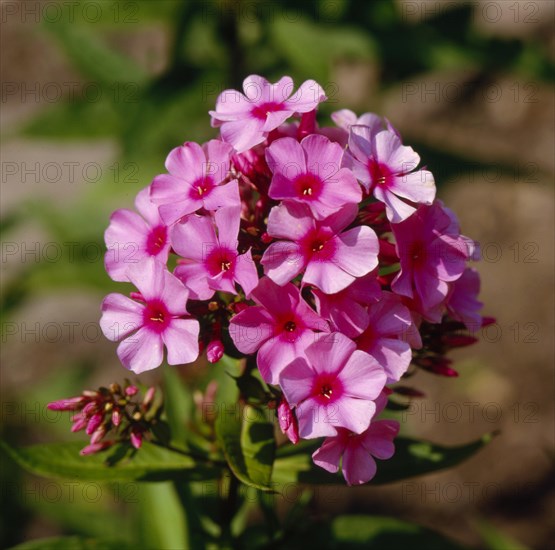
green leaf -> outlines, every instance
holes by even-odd
[[[209,464],[199,464],[192,458],[183,454],[145,441],[140,450],[135,452],[125,445],[118,445],[111,450],[84,457],[79,454],[84,442],[57,443],[36,445],[14,449],[1,440],[0,445],[7,454],[21,466],[31,472],[46,477],[78,479],[92,481],[158,481],[182,479],[187,480],[200,480],[215,479],[221,470]]]
[[[273,423],[269,422],[262,411],[249,405],[241,406],[237,402],[234,407],[226,406],[220,409],[216,423],[216,432],[219,444],[222,448],[227,461],[232,471],[239,480],[248,485],[267,492],[272,489],[270,484],[275,453],[275,443]]]
[[[187,437],[186,423],[190,420],[194,406],[193,399],[191,393],[182,381],[176,368],[169,366],[164,366],[163,372],[164,376],[164,397],[165,409],[170,427],[172,439],[183,445]]]
[[[468,458],[491,441],[493,434],[486,434],[480,440],[464,445],[449,447],[399,436],[395,441],[396,453],[391,459],[383,461],[377,460],[377,474],[370,484],[380,484],[393,482],[416,476],[433,472],[454,466]],[[310,446],[305,446],[303,454],[294,454],[282,451],[274,464],[273,481],[278,484],[297,483],[326,484],[345,483],[341,474],[331,474],[313,464],[311,456],[311,452],[321,445],[321,441],[316,441]]]
[[[491,523],[483,519],[473,522],[477,530],[480,534],[485,544],[484,547],[490,550],[527,550],[527,547],[516,541],[507,535],[501,532]]]
[[[67,537],[55,537],[43,539],[39,539],[25,542],[14,547],[10,550],[131,550],[134,546],[126,544],[120,541],[109,541],[98,539],[70,536]]]

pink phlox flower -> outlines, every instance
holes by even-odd
[[[116,210],[110,217],[110,223],[104,235],[107,248],[105,259],[105,268],[110,277],[115,281],[124,282],[128,281],[126,273],[128,267],[132,264],[153,256],[163,263],[167,261],[170,247],[168,227],[160,218],[157,206],[150,201],[150,188],[148,187],[138,193],[135,200],[135,205],[138,213],[127,209]]]
[[[228,144],[218,140],[211,140],[202,146],[193,142],[187,142],[183,145],[172,150],[166,160],[166,168],[169,173],[156,176],[151,185],[151,200],[159,206],[160,216],[168,226],[173,224],[184,216],[197,211],[202,208],[209,211],[214,211],[227,206],[238,206],[240,202],[237,180],[226,181],[229,175],[232,149]]]
[[[375,476],[377,469],[375,458],[382,460],[390,459],[395,451],[393,440],[397,436],[400,426],[398,422],[393,420],[373,420],[367,430],[360,434],[356,434],[344,429],[339,429],[336,436],[326,438],[322,446],[314,452],[312,456],[314,463],[331,473],[336,473],[339,469],[340,460],[343,475],[348,485],[358,485],[366,483]]]
[[[334,294],[346,288],[358,278],[366,275],[378,266],[379,239],[369,226],[360,226],[344,231],[355,219],[358,211],[357,206],[350,204],[343,207],[333,214],[321,221],[315,220],[305,205],[293,202],[284,202],[271,210],[268,222],[268,235],[283,240],[272,243],[264,253],[261,262],[264,266],[266,275],[279,285],[284,285],[303,272],[302,280],[303,284],[311,284],[328,294]]]
[[[394,292],[417,300],[421,304],[422,312],[424,316],[444,301],[449,290],[448,283],[456,280],[462,275],[469,257],[468,243],[458,232],[454,232],[450,217],[446,214],[440,204],[436,203],[431,206],[420,206],[415,214],[404,221],[392,226],[396,241],[397,253],[400,259],[401,270],[392,282],[391,287]]]
[[[274,141],[266,150],[266,160],[273,174],[268,196],[276,200],[286,200],[306,204],[316,218],[320,220],[330,215],[346,204],[357,204],[362,199],[362,191],[356,179],[348,169],[341,167],[343,152],[341,146],[320,135],[313,134],[304,138],[300,143],[295,139],[287,137]]]
[[[376,278],[377,273],[373,272],[365,276],[357,279],[345,289],[335,294],[326,294],[318,289],[312,289],[318,313],[324,318],[330,321],[332,328],[352,338],[361,334],[368,324],[368,317],[367,306],[378,301],[381,296],[381,287]]]
[[[482,325],[482,317],[479,311],[483,308],[483,303],[477,299],[480,291],[480,277],[477,271],[472,268],[466,268],[461,277],[452,284],[451,291],[447,300],[447,309],[451,317],[465,323],[466,327],[473,332],[479,329]]]
[[[102,314],[100,326],[105,336],[111,341],[121,341],[117,349],[118,356],[123,365],[134,372],[139,373],[156,368],[162,363],[164,356],[164,345],[167,349],[167,361],[170,365],[187,364],[197,359],[199,352],[198,338],[199,332],[199,321],[187,317],[186,303],[189,293],[186,287],[161,264],[152,257],[128,268],[128,278],[139,290],[144,302],[138,302],[118,293],[109,294],[102,303]]]
[[[321,86],[313,80],[306,80],[293,95],[293,80],[287,76],[282,77],[277,83],[272,84],[262,77],[253,74],[243,81],[243,93],[236,90],[225,90],[218,97],[215,111],[208,112],[212,118],[211,123],[213,127],[220,127],[221,136],[224,141],[231,144],[237,152],[242,152],[264,141],[270,132],[275,129],[296,113],[305,113],[316,109],[319,104],[327,99]]]
[[[420,162],[420,157],[411,147],[403,145],[398,135],[392,131],[384,130],[375,133],[375,128],[363,125],[350,126],[349,147],[344,157],[343,165],[351,169],[366,191],[385,204],[387,217],[393,223],[399,223],[412,215],[416,209],[412,203],[432,204],[436,190],[433,175],[426,169],[415,170]]]
[[[240,225],[240,209],[235,206],[218,210],[213,217],[193,215],[189,216],[182,222],[175,225],[172,230],[171,241],[175,252],[181,256],[174,273],[188,288],[192,299],[205,300],[210,299],[216,290],[237,294],[235,283],[239,284],[248,297],[258,283],[258,275],[250,250],[240,255],[237,250]]]
[[[257,364],[264,380],[271,384],[277,384],[281,370],[297,357],[303,356],[306,348],[317,339],[319,331],[329,332],[329,325],[306,303],[297,287],[290,283],[282,287],[275,284],[271,279],[264,277],[252,293],[252,298],[257,305],[249,307],[232,318],[229,329],[231,338],[239,351],[245,354],[254,354],[258,349]]]
[[[345,428],[356,433],[361,433],[367,429],[376,410],[375,400],[383,389],[386,382],[386,375],[382,367],[370,356],[361,350],[357,350],[354,342],[342,334],[336,332],[322,337],[305,350],[305,357],[298,357],[283,369],[279,378],[279,383],[290,406],[294,407],[301,438],[312,438],[336,435],[338,428]]]
[[[412,322],[411,312],[402,303],[400,297],[392,293],[384,291],[380,301],[368,308],[367,325],[362,333],[356,338],[357,347],[371,355],[384,369],[388,378],[387,383],[389,384],[399,381],[401,377],[407,370],[412,358],[409,333],[418,331]]]
[[[383,130],[387,130],[394,133],[400,137],[399,132],[393,126],[387,118],[368,112],[363,114],[359,117],[352,111],[348,109],[343,109],[334,112],[330,115],[333,121],[337,126],[345,131],[346,135],[345,145],[347,143],[348,133],[351,127],[357,125],[367,126],[370,130],[370,134],[374,135]]]

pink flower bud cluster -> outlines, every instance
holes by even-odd
[[[462,340],[435,337],[456,322],[456,329],[481,322],[478,273],[467,264],[478,257],[477,244],[461,234],[456,215],[437,199],[434,177],[389,122],[370,112],[358,117],[348,109],[332,113],[333,126],[320,127],[316,121],[317,107],[327,99],[321,85],[307,80],[294,92],[292,78],[284,77],[274,84],[255,74],[245,79],[242,91],[222,91],[210,116],[219,136],[202,145],[188,141],[169,152],[165,171],[136,196],[136,211],[117,210],[106,232],[106,270],[113,280],[131,282],[137,289],[128,296],[114,293],[104,298],[100,325],[106,337],[119,343],[116,353],[124,366],[137,373],[156,368],[165,360],[172,366],[193,362],[204,349],[210,362],[215,363],[226,353],[235,356],[255,356],[262,379],[284,394],[277,411],[281,427],[290,439],[326,437],[323,445],[314,455],[315,463],[332,472],[341,466],[348,484],[364,483],[374,476],[376,459],[387,459],[393,454],[393,439],[400,427],[395,422],[376,419],[385,405],[388,387],[401,379],[411,363],[439,374],[452,374],[444,354]]]
[[[90,438],[90,443],[81,450],[82,455],[93,454],[110,447],[117,442],[129,441],[136,450],[142,446],[143,437],[149,430],[155,416],[152,412],[155,394],[155,387],[150,387],[141,401],[138,397],[139,389],[135,386],[127,382],[123,388],[115,382],[109,388],[103,387],[93,391],[85,390],[80,396],[56,401],[48,404],[48,409],[56,411],[73,411],[71,432],[84,430]]]

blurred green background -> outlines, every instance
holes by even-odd
[[[435,175],[441,197],[460,216],[463,232],[481,242],[484,312],[499,319],[476,346],[457,353],[460,378],[448,380],[420,373],[413,384],[427,393],[403,418],[403,431],[453,445],[499,428],[502,433],[488,449],[456,469],[388,487],[318,491],[310,509],[316,518],[346,512],[390,515],[436,529],[471,547],[481,547],[497,528],[530,548],[546,548],[555,534],[552,520],[555,507],[555,471],[553,467],[553,234],[555,3],[547,1],[324,0],[314,1],[145,1],[37,2],[30,0],[1,3],[2,149],[2,272],[2,430],[10,441],[21,444],[72,438],[67,417],[46,412],[46,402],[125,377],[112,345],[101,337],[98,327],[99,305],[104,294],[119,289],[103,272],[103,233],[112,209],[132,206],[134,194],[161,171],[168,151],[185,140],[205,140],[214,136],[207,113],[223,88],[240,87],[243,77],[256,72],[273,81],[288,73],[299,84],[310,77],[320,81],[330,98],[320,111],[320,124],[330,124],[329,113],[340,108],[377,112],[388,117]],[[74,487],[29,476],[4,459],[2,463],[2,546],[56,534],[115,535],[130,543],[150,530],[150,547],[175,544],[156,526],[172,517],[164,487]],[[185,379],[195,381],[207,366],[180,368]],[[509,548],[501,538],[490,547]],[[282,511],[294,504],[283,500]]]

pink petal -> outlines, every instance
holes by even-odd
[[[171,151],[166,160],[166,169],[172,175],[177,177],[185,182],[191,183],[203,177],[206,166],[206,156],[201,146],[194,142],[185,142],[181,147],[177,147]]]
[[[296,243],[284,241],[272,243],[265,252],[260,262],[264,267],[265,274],[276,283],[281,286],[285,285],[297,276],[302,271],[305,266],[305,260],[300,246]]]
[[[226,178],[230,170],[231,156],[233,149],[230,145],[219,140],[213,139],[204,144],[202,148],[205,154],[207,160],[204,172],[207,175],[211,177],[215,184],[218,184]]]
[[[189,290],[189,295],[192,300],[209,300],[214,294],[214,290],[209,287],[208,281],[209,273],[203,264],[196,263],[180,264],[174,269],[174,275],[182,281]]]
[[[349,274],[340,267],[334,263],[315,260],[309,262],[306,268],[303,278],[303,284],[311,284],[328,294],[333,294],[341,291],[353,283],[355,277]]]
[[[135,201],[135,206],[137,210],[150,226],[155,226],[159,224],[161,220],[160,219],[157,206],[152,202],[150,196],[151,190],[150,185],[140,191],[136,196]]]
[[[326,100],[327,98],[323,89],[315,80],[306,80],[299,88],[285,103],[285,106],[292,111],[300,113],[305,113],[314,110],[318,105],[320,103]]]
[[[399,381],[408,368],[412,359],[412,352],[409,343],[395,338],[380,338],[375,346],[370,351],[372,356],[383,368],[387,375],[387,383],[390,384]]]
[[[225,245],[232,249],[236,249],[237,245],[239,231],[241,218],[241,211],[240,207],[236,207],[232,206],[219,209],[214,215],[215,222],[218,230],[218,241],[221,245]]]
[[[345,449],[345,446],[341,437],[332,437],[325,440],[322,446],[313,453],[312,457],[315,464],[320,467],[331,473],[336,473],[339,468],[339,462]]]
[[[193,260],[197,262],[203,262],[214,248],[218,246],[214,225],[212,219],[208,216],[203,216],[191,215],[185,221],[174,226],[171,233],[171,242],[174,250],[182,257]]]
[[[268,165],[273,174],[280,174],[284,176],[286,180],[293,180],[299,175],[307,172],[305,154],[302,147],[295,139],[289,137],[285,137],[276,140],[267,148],[265,154]],[[272,196],[272,187],[274,186],[273,181],[270,187],[270,196]]]
[[[397,435],[400,427],[398,422],[393,420],[379,420],[372,423],[366,433],[361,436],[361,442],[365,449],[377,458],[384,460],[391,458],[395,451],[393,440]]]
[[[238,256],[234,275],[235,279],[241,287],[247,298],[249,298],[253,290],[257,287],[259,280],[256,266],[252,258],[251,251],[249,250],[244,254]]]
[[[180,316],[187,313],[186,304],[189,296],[189,292],[185,285],[176,277],[167,271],[164,265],[163,278],[163,287],[161,292],[159,298],[165,305],[171,315]]]
[[[318,366],[318,372],[325,372],[334,373],[339,372],[356,349],[356,344],[351,340],[342,334],[337,332],[328,334],[319,338],[317,342],[308,347],[305,352],[311,364]]]
[[[296,410],[299,428],[299,434],[301,438],[306,439],[321,437],[335,436],[337,433],[337,406],[322,406],[315,398],[308,398],[299,405]]]
[[[264,141],[266,136],[263,130],[264,122],[258,119],[252,118],[223,123],[220,130],[222,139],[232,145],[236,151],[240,153],[245,151]]]
[[[361,277],[371,272],[378,264],[378,259],[379,245],[377,237],[373,230],[367,226],[359,226],[340,234],[338,240],[334,261],[339,266],[348,273],[356,277]]]
[[[347,447],[343,456],[342,467],[343,474],[346,480],[349,485],[358,485],[366,483],[372,479],[376,475],[377,467],[375,461],[366,451],[362,446],[355,445],[351,445]]]
[[[261,345],[273,335],[274,319],[265,309],[259,306],[252,306],[244,310],[232,318],[230,323],[229,330],[230,335],[234,343],[238,350],[245,354],[252,354],[256,352]]]
[[[240,207],[240,198],[238,184],[237,180],[233,179],[228,183],[213,188],[205,197],[203,202],[206,209],[210,211],[215,211],[224,207]]]
[[[124,367],[138,374],[155,368],[161,365],[163,358],[163,344],[161,336],[145,327],[143,327],[138,332],[124,340],[120,343],[117,349],[117,354]]]
[[[301,240],[309,231],[315,227],[315,223],[310,211],[306,205],[292,202],[287,202],[272,208],[270,212],[267,227],[269,235],[278,238],[287,239],[295,241]]]
[[[392,183],[389,188],[392,192],[399,196],[414,202],[428,204],[432,204],[435,198],[436,190],[434,178],[431,172],[427,170],[419,170],[414,172],[394,177]]]
[[[279,383],[290,406],[294,407],[298,405],[310,396],[312,392],[313,382],[316,374],[314,370],[304,358],[296,358],[289,363],[281,372],[279,376]],[[266,343],[272,345],[272,342]]]
[[[364,399],[358,399],[343,395],[341,398],[328,406],[329,416],[330,421],[336,427],[343,427],[355,433],[359,434],[365,431],[368,427],[375,412],[375,402]]]
[[[366,353],[360,350],[357,350],[352,353],[344,367],[339,374],[339,379],[342,381],[345,394],[350,397],[368,400],[372,400],[376,398],[383,389],[386,383],[386,374],[384,370],[376,360]]]
[[[199,345],[198,341],[199,331],[199,324],[197,320],[193,319],[172,319],[168,327],[163,331],[162,336],[163,341],[167,349],[167,361],[169,365],[180,365],[192,363],[198,358],[199,352]]]
[[[102,316],[99,323],[104,336],[111,341],[119,341],[140,328],[143,324],[143,316],[144,306],[121,294],[113,293],[105,297],[102,303]]]

